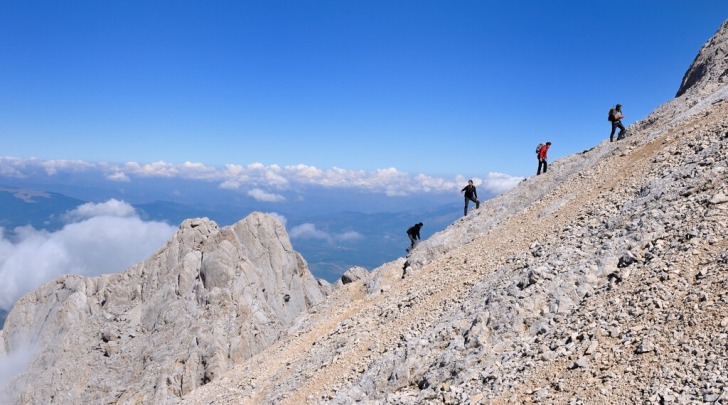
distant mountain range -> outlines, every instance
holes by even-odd
[[[15,227],[30,225],[37,229],[57,230],[63,226],[61,215],[66,212],[86,202],[57,193],[33,190],[20,189],[0,186],[0,205],[2,209],[0,213],[0,227],[5,228],[6,234],[11,233]]]
[[[314,224],[321,235],[306,235],[291,238],[293,246],[306,259],[313,274],[330,282],[336,281],[345,271],[354,266],[359,266],[371,269],[406,254],[405,249],[410,243],[405,231],[416,222],[423,222],[425,226],[422,231],[423,238],[446,227],[461,215],[459,202],[435,207],[398,212],[367,213],[351,211],[320,213],[310,215],[282,210],[278,212],[288,220],[286,226],[289,231],[303,224]],[[165,201],[143,204],[135,204],[143,219],[169,222],[173,224],[181,223],[185,219],[203,216],[214,220],[221,226],[231,225],[250,212],[241,212],[240,208],[232,205],[206,206],[191,206]],[[360,237],[342,240],[334,236],[354,232]]]
[[[0,331],[0,365],[20,364],[0,387],[0,403],[303,404],[397,403],[401,405],[511,403],[724,403],[726,399],[728,303],[728,165],[728,86],[727,82],[728,20],[703,47],[687,73],[677,97],[628,127],[626,139],[616,142],[602,141],[590,150],[557,159],[547,174],[530,177],[513,189],[482,204],[480,209],[430,235],[410,254],[375,269],[333,286],[314,279],[287,237],[320,242],[328,252],[357,242],[368,243],[372,257],[387,253],[373,248],[379,239],[389,249],[401,248],[405,227],[419,217],[430,233],[461,207],[388,214],[358,213],[251,215],[227,228],[203,219],[184,221],[164,248],[123,272],[91,277],[64,275],[16,301],[7,327]],[[285,215],[289,232],[281,226],[280,215]]]
[[[454,203],[422,208],[421,203],[404,211],[371,213],[351,210],[338,212],[334,211],[312,210],[306,213],[288,206],[282,206],[275,212],[284,217],[289,231],[306,224],[315,227],[316,233],[304,233],[291,238],[293,246],[306,259],[313,274],[330,282],[336,281],[345,271],[354,266],[359,266],[370,269],[404,255],[409,242],[405,230],[416,222],[423,222],[422,238],[426,237],[448,225],[460,215],[459,199]],[[63,214],[89,201],[71,197],[60,193],[34,189],[0,186],[0,224],[5,230],[6,237],[13,240],[15,227],[30,225],[37,229],[56,231],[64,226]],[[158,221],[176,225],[189,218],[208,217],[222,226],[230,225],[256,210],[270,213],[270,206],[246,207],[230,203],[214,205],[198,203],[181,203],[161,200],[147,203],[132,204],[141,218],[148,221]],[[347,234],[352,237],[340,237]]]

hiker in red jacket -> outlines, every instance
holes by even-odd
[[[538,166],[537,175],[541,174],[542,167],[543,169],[543,173],[547,173],[547,152],[551,144],[551,142],[546,142],[546,144],[541,147],[538,153],[538,160],[539,162]]]

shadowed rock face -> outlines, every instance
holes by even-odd
[[[716,33],[701,49],[693,62],[685,74],[680,87],[675,97],[680,97],[690,89],[700,90],[708,86],[720,85],[728,83],[728,20],[721,25]]]
[[[3,309],[0,309],[0,328],[1,330],[3,326],[8,313],[8,312]]]
[[[254,355],[284,335],[296,316],[324,299],[321,288],[310,273],[304,260],[292,248],[283,226],[271,216],[254,213],[232,226],[221,229],[209,219],[186,220],[168,243],[150,258],[122,273],[89,278],[69,274],[43,286],[19,300],[9,315],[0,339],[0,353],[19,351],[30,343],[38,351],[27,372],[14,381],[7,393],[11,398],[17,396],[22,403],[40,404],[55,403],[173,403],[182,395],[214,379],[233,365]]]

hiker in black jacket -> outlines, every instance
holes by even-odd
[[[468,212],[468,206],[470,201],[476,202],[476,209],[480,208],[479,207],[479,201],[477,197],[477,192],[472,180],[468,180],[468,185],[461,190],[461,192],[464,192],[464,215],[466,216]]]
[[[420,229],[422,228],[423,224],[424,223],[420,222],[411,227],[407,230],[407,235],[408,235],[411,242],[410,246],[407,250],[407,252],[411,251],[414,247],[416,243],[416,241],[420,239]]]

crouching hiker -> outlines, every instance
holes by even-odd
[[[547,162],[547,153],[550,146],[552,142],[546,142],[545,144],[541,145],[537,148],[537,152],[538,164],[537,175],[540,175],[543,168],[543,173],[546,173],[548,165]]]
[[[416,241],[421,239],[420,236],[420,230],[423,226],[423,222],[421,222],[414,225],[407,230],[407,234],[411,242],[411,243],[410,247],[405,250],[409,253],[412,249],[413,249],[416,243]]]
[[[468,185],[461,190],[461,192],[464,192],[464,216],[467,216],[469,202],[471,201],[476,203],[476,209],[480,208],[479,207],[479,201],[477,197],[477,192],[472,180],[468,180]]]

